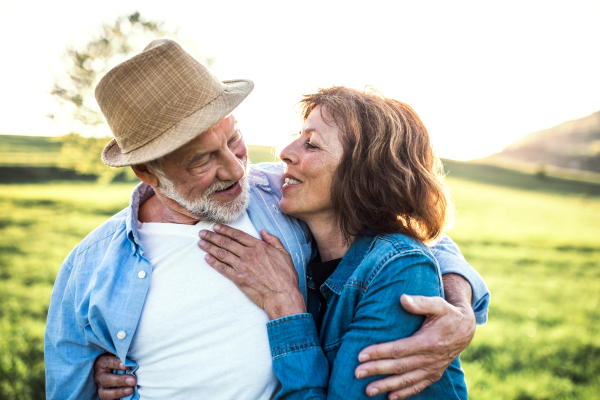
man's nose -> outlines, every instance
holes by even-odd
[[[224,155],[220,166],[217,172],[217,178],[223,181],[237,181],[243,178],[245,171],[246,167],[247,157],[239,158],[231,151],[227,151]]]

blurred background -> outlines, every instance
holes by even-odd
[[[600,1],[590,1],[414,2],[402,1],[214,1],[210,2],[106,0],[97,4],[71,0],[27,2],[0,1],[0,34],[3,39],[0,83],[0,399],[44,399],[43,335],[52,286],[62,260],[85,235],[127,205],[136,180],[127,169],[107,169],[98,157],[111,136],[92,94],[97,81],[113,66],[141,51],[154,37],[175,37],[221,79],[249,78],[255,81],[255,90],[236,111],[254,163],[275,160],[277,152],[301,126],[294,106],[304,93],[336,84],[360,88],[370,85],[412,106],[423,119],[445,168],[458,210],[457,224],[450,234],[471,264],[482,274],[492,294],[488,325],[478,327],[472,344],[461,356],[471,399],[600,399],[600,89]]]

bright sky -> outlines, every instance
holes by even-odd
[[[49,95],[53,74],[61,69],[60,56],[68,44],[82,42],[95,33],[102,22],[111,22],[118,16],[138,10],[144,18],[166,21],[169,27],[180,27],[183,36],[195,41],[199,51],[218,58],[213,70],[221,79],[249,78],[255,81],[255,90],[236,111],[248,143],[283,146],[300,127],[294,105],[301,95],[317,87],[339,84],[360,88],[370,84],[413,107],[427,126],[440,156],[463,160],[481,157],[498,151],[525,134],[600,111],[600,1],[446,1],[271,1],[107,0],[92,2],[78,0],[32,1],[0,0],[0,34],[3,52],[0,65],[0,134],[59,135],[70,132],[71,126],[57,124],[44,117],[56,106]]]

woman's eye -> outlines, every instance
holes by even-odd
[[[318,147],[309,142],[306,142],[305,144],[307,148],[312,149],[317,149]]]

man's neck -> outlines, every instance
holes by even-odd
[[[138,221],[145,223],[153,222],[156,223],[171,223],[191,225],[196,224],[199,220],[191,216],[187,212],[179,210],[180,206],[172,200],[159,195],[155,193],[155,194],[142,204],[140,205],[138,213]]]

